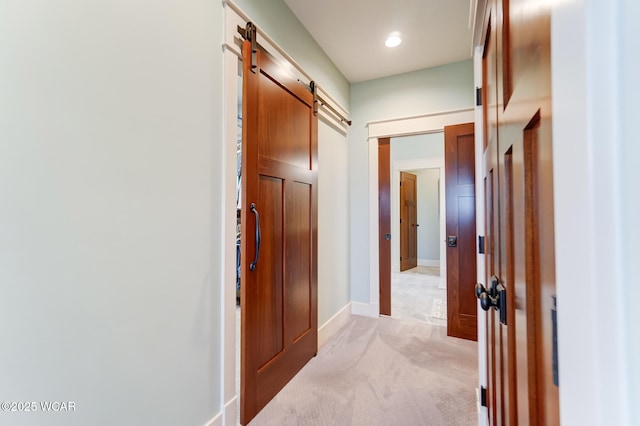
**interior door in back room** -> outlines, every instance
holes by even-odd
[[[417,267],[417,228],[419,225],[417,222],[417,175],[406,172],[400,172],[400,271],[404,271],[413,268]]]
[[[251,43],[246,40],[243,44],[243,128],[242,233],[244,241],[242,249],[241,326],[241,424],[247,424],[317,352],[317,117],[314,113],[314,97],[310,89],[273,62],[259,47],[253,56]]]
[[[475,170],[474,123],[445,126],[446,225],[447,243],[447,335],[477,341],[477,305],[474,293],[476,278],[476,248],[475,203]]]

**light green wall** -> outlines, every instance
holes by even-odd
[[[0,352],[0,401],[73,401],[77,410],[72,413],[0,413],[0,423],[18,425],[83,425],[114,424],[204,425],[220,411],[221,341],[220,296],[220,225],[222,109],[222,6],[219,2],[184,0],[179,2],[38,0],[4,0],[0,7],[0,98],[0,272],[0,336],[3,348]]]
[[[352,301],[366,303],[370,302],[369,285],[369,200],[367,123],[371,121],[409,116],[472,107],[474,90],[473,85],[473,65],[471,59],[460,62],[355,84],[351,85],[351,110],[353,125],[349,134],[349,162],[351,167],[349,177],[351,229],[351,288]]]
[[[444,135],[441,131],[437,133],[433,133],[391,138],[390,161],[409,160],[423,158],[444,158]]]

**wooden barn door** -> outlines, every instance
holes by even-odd
[[[241,424],[247,424],[267,403],[317,352],[317,118],[314,114],[314,97],[309,88],[291,77],[259,48],[252,52],[251,42],[245,41],[243,45],[243,131],[242,246],[241,334]]]
[[[555,274],[551,113],[549,3],[532,0],[489,0],[485,19],[485,39],[483,61],[483,104],[485,128],[484,174],[486,221],[486,281],[479,293],[483,307],[488,309],[487,320],[489,420],[491,425],[539,424],[554,425],[559,423],[558,390],[555,333]]]

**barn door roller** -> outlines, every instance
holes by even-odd
[[[257,27],[251,22],[247,22],[245,29],[237,25],[237,30],[245,40],[250,41],[251,43],[252,56],[251,61],[251,71],[256,74],[257,64],[257,53],[258,49],[257,38]]]

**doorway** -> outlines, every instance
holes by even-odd
[[[447,126],[474,121],[475,112],[473,108],[459,110],[409,117],[400,118],[393,120],[384,120],[368,123],[369,137],[369,179],[371,183],[379,181],[379,167],[373,166],[379,163],[378,140],[390,137],[395,138],[405,136],[442,134]],[[370,237],[372,241],[381,241],[380,245],[370,244],[370,296],[369,313],[365,313],[364,306],[357,311],[364,315],[377,316],[381,314],[383,306],[390,306],[390,300],[382,298],[387,294],[391,295],[390,286],[390,279],[380,274],[381,270],[380,248],[383,244],[381,240],[388,236],[380,233],[379,220],[380,216],[379,209],[379,186],[370,184]],[[394,259],[400,259],[394,255]]]
[[[446,251],[444,245],[444,219],[445,211],[441,196],[444,192],[444,138],[442,132],[391,138],[390,158],[391,182],[391,234],[396,237],[391,239],[391,317],[423,321],[433,325],[446,326],[446,276],[440,272],[446,270]],[[415,259],[407,270],[401,267],[404,262],[402,245],[407,243],[406,236],[401,230],[402,212],[402,176],[406,174],[415,176],[416,206],[416,218],[407,228],[415,231],[417,245]],[[404,193],[411,188],[405,183]]]

